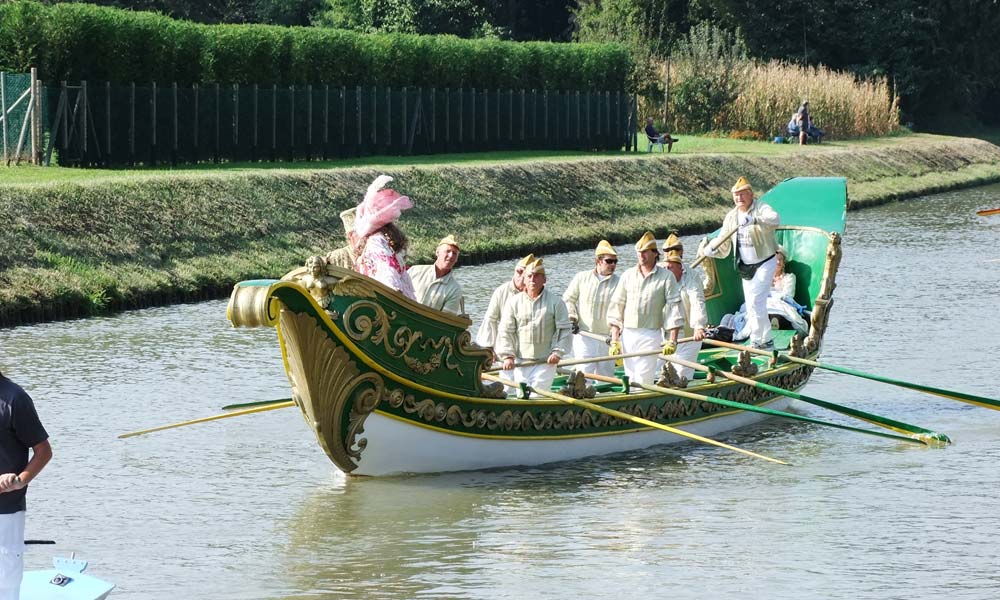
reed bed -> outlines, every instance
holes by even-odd
[[[683,105],[678,105],[675,91],[691,85],[692,77],[704,80],[721,79],[725,74],[706,71],[704,64],[695,65],[685,59],[671,63],[671,80],[667,106],[671,116],[667,124],[673,131],[702,132],[709,130],[732,133],[743,138],[769,139],[786,133],[787,123],[802,101],[808,99],[813,123],[824,131],[828,139],[845,139],[869,136],[883,136],[900,130],[899,98],[892,98],[886,77],[860,81],[849,73],[838,72],[826,67],[806,67],[775,61],[764,63],[745,61],[731,69],[731,91],[728,98],[721,97],[712,110],[711,127],[706,127],[705,120],[690,119]]]

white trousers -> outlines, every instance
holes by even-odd
[[[18,600],[23,572],[24,531],[25,525],[25,511],[21,511],[11,514],[0,514],[0,600]]]
[[[693,362],[697,362],[698,355],[702,346],[702,341],[693,341],[679,344],[674,354],[678,358]],[[691,380],[694,372],[694,368],[673,364],[673,368],[678,371],[679,375],[685,378],[689,381]]]
[[[767,300],[777,263],[776,258],[772,257],[759,267],[752,280],[746,280],[741,278],[746,306],[747,320],[750,326],[750,343],[762,344],[772,340],[771,328],[767,308]]]
[[[547,364],[520,367],[515,367],[514,372],[514,380],[519,383],[525,382],[534,389],[550,391],[556,372],[556,366]],[[542,397],[532,392],[531,397]]]
[[[662,329],[623,328],[621,335],[621,340],[624,354],[662,349],[663,341]],[[661,362],[654,353],[649,356],[627,358],[623,359],[625,374],[629,376],[632,383],[654,384],[659,373]]]
[[[601,340],[597,340],[587,337],[579,335],[574,335],[572,343],[573,358],[587,358],[608,356],[609,346]],[[576,371],[587,373],[593,373],[608,376],[614,376],[614,369],[615,361],[611,360],[591,363],[581,364],[574,367]]]

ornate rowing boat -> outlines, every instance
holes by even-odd
[[[638,449],[687,439],[593,409],[548,399],[497,398],[480,377],[489,366],[490,352],[471,343],[468,318],[431,310],[360,274],[330,266],[321,271],[297,269],[280,280],[243,281],[235,286],[227,312],[234,327],[275,327],[293,398],[326,454],[345,473],[360,475],[436,472],[538,464]],[[812,359],[818,357],[829,314],[841,252],[847,198],[846,181],[841,178],[796,178],[781,183],[763,197],[783,219],[776,236],[792,257],[785,269],[797,275],[796,300],[813,311],[808,337],[794,337],[791,330],[775,330],[776,349]],[[590,403],[707,437],[753,423],[767,416],[665,392],[633,391],[626,384],[599,384]],[[783,362],[730,349],[705,347],[698,358],[701,363],[726,370],[756,367],[755,381],[790,390],[801,389],[809,379],[813,366]],[[790,398],[746,383],[695,377],[684,390],[748,405],[782,409]],[[731,260],[709,260],[707,265],[713,284],[706,296],[710,323],[715,323],[742,304],[742,288]],[[559,390],[564,378],[557,378],[553,390]]]

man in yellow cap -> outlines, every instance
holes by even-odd
[[[673,234],[665,243],[665,247],[673,248],[666,253],[665,267],[679,282],[685,321],[683,337],[692,337],[694,341],[680,343],[675,353],[678,358],[696,362],[705,336],[705,329],[707,325],[707,314],[704,290],[704,275],[700,268],[688,269],[683,266],[683,246]],[[684,380],[690,380],[693,374],[693,368],[671,365]]]
[[[571,334],[571,324],[565,303],[558,295],[545,288],[546,275],[542,259],[538,258],[527,265],[524,278],[525,286],[523,293],[516,294],[505,304],[500,322],[496,353],[502,360],[504,370],[514,369],[514,381],[527,384],[535,389],[549,391],[556,373],[556,366],[569,349]],[[515,369],[515,361],[538,361],[542,364],[520,366]]]
[[[752,188],[746,177],[740,177],[731,189],[735,206],[725,217],[718,237],[703,243],[700,252],[706,257],[721,258],[733,253],[736,269],[741,277],[750,331],[750,343],[755,348],[769,350],[773,349],[773,339],[766,304],[777,262],[775,257],[778,247],[775,231],[780,222],[780,217],[768,204],[755,200]],[[731,238],[734,233],[736,237],[735,251]]]
[[[525,267],[536,259],[532,253],[520,259],[515,267],[514,274],[511,280],[500,285],[493,292],[487,309],[475,340],[478,345],[485,348],[492,348],[496,342],[497,336],[497,331],[503,307],[510,298],[524,290],[524,277]]]
[[[595,268],[577,273],[573,278],[563,296],[573,328],[572,348],[574,358],[585,358],[605,356],[608,349],[607,344],[602,340],[578,334],[581,330],[606,338],[610,333],[607,323],[607,310],[620,278],[615,272],[618,260],[617,253],[607,240],[601,240],[595,251]],[[613,361],[602,361],[576,366],[577,371],[613,376],[614,368]]]
[[[410,276],[413,283],[417,301],[431,308],[461,315],[465,313],[463,289],[453,276],[452,272],[458,261],[460,250],[458,243],[454,235],[449,235],[439,241],[435,254],[436,259],[433,265],[416,265],[409,269]]]
[[[328,265],[336,266],[346,269],[353,270],[356,257],[355,249],[356,237],[353,231],[357,207],[352,207],[341,212],[340,217],[345,231],[346,245],[327,254],[325,258]]]
[[[679,282],[670,272],[657,265],[659,254],[655,238],[651,232],[646,232],[635,246],[639,264],[625,271],[611,301],[608,312],[608,322],[612,340],[608,354],[632,353],[659,350],[666,355],[672,354],[676,349],[678,334],[684,322]],[[657,356],[643,356],[624,359],[625,372],[633,382],[651,384],[655,382],[659,370]]]

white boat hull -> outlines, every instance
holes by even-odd
[[[383,476],[387,475],[475,470],[511,466],[530,466],[641,449],[659,445],[692,441],[685,437],[655,429],[650,429],[616,434],[546,440],[496,439],[454,434],[401,421],[376,411],[369,415],[364,424],[364,432],[361,436],[369,441],[352,475]],[[710,437],[758,422],[769,417],[763,414],[746,411],[732,411],[679,425],[679,429],[706,437]],[[785,409],[791,401],[785,397],[778,397],[760,406],[781,410]]]

